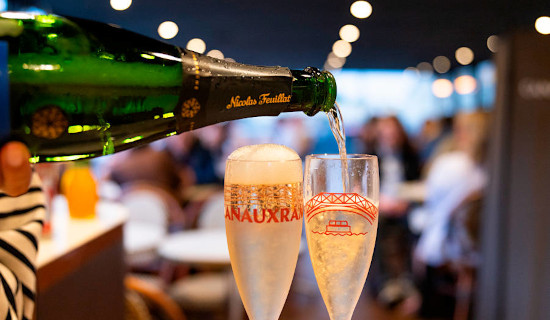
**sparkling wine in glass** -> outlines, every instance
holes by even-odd
[[[376,239],[378,219],[379,185],[378,164],[376,156],[351,154],[344,158],[339,155],[311,155],[306,157],[304,198],[305,202],[305,221],[308,246],[316,279],[331,320],[350,320],[364,285],[371,262]],[[348,180],[344,190],[343,178]]]
[[[227,158],[224,190],[225,196],[225,212],[226,232],[232,268],[240,295],[250,320],[274,320],[278,319],[287,297],[295,270],[299,251],[302,229],[303,207],[302,163],[300,157],[291,149],[280,145],[267,144],[247,146],[236,150]]]

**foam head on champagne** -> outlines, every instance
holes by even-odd
[[[274,144],[259,144],[246,146],[239,148],[229,155],[228,160],[232,162],[231,166],[231,170],[226,176],[226,183],[237,184],[277,184],[302,182],[302,165],[299,155],[292,149],[282,145]]]

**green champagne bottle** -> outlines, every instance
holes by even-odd
[[[301,111],[311,116],[320,111],[328,111],[333,107],[336,95],[336,83],[331,73],[312,68],[296,70],[280,67],[252,66],[216,59],[161,42],[117,27],[87,20],[49,15],[34,15],[25,13],[3,12],[0,17],[0,137],[23,140],[31,150],[31,162],[67,161],[95,157],[112,153],[169,136],[220,122],[256,116],[276,116],[283,112]]]

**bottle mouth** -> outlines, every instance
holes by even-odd
[[[337,91],[336,82],[334,76],[328,71],[321,71],[318,69],[311,67],[309,67],[303,70],[311,74],[315,77],[317,86],[316,95],[314,100],[315,104],[306,114],[309,116],[313,116],[320,111],[329,112],[334,106],[336,99]]]
[[[322,71],[322,75],[323,74],[325,78],[326,88],[326,93],[323,111],[327,112],[328,111],[334,107],[336,101],[337,91],[336,81],[333,75],[328,71]]]

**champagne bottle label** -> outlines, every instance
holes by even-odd
[[[191,51],[184,50],[181,56],[184,76],[183,77],[182,91],[176,112],[177,124],[177,131],[182,132],[220,122],[261,115],[278,115],[287,107],[291,100],[292,76],[288,68],[245,66],[201,55]]]
[[[0,138],[9,136],[10,132],[10,127],[9,123],[10,119],[9,110],[9,83],[7,63],[8,55],[8,46],[6,41],[0,41]]]

